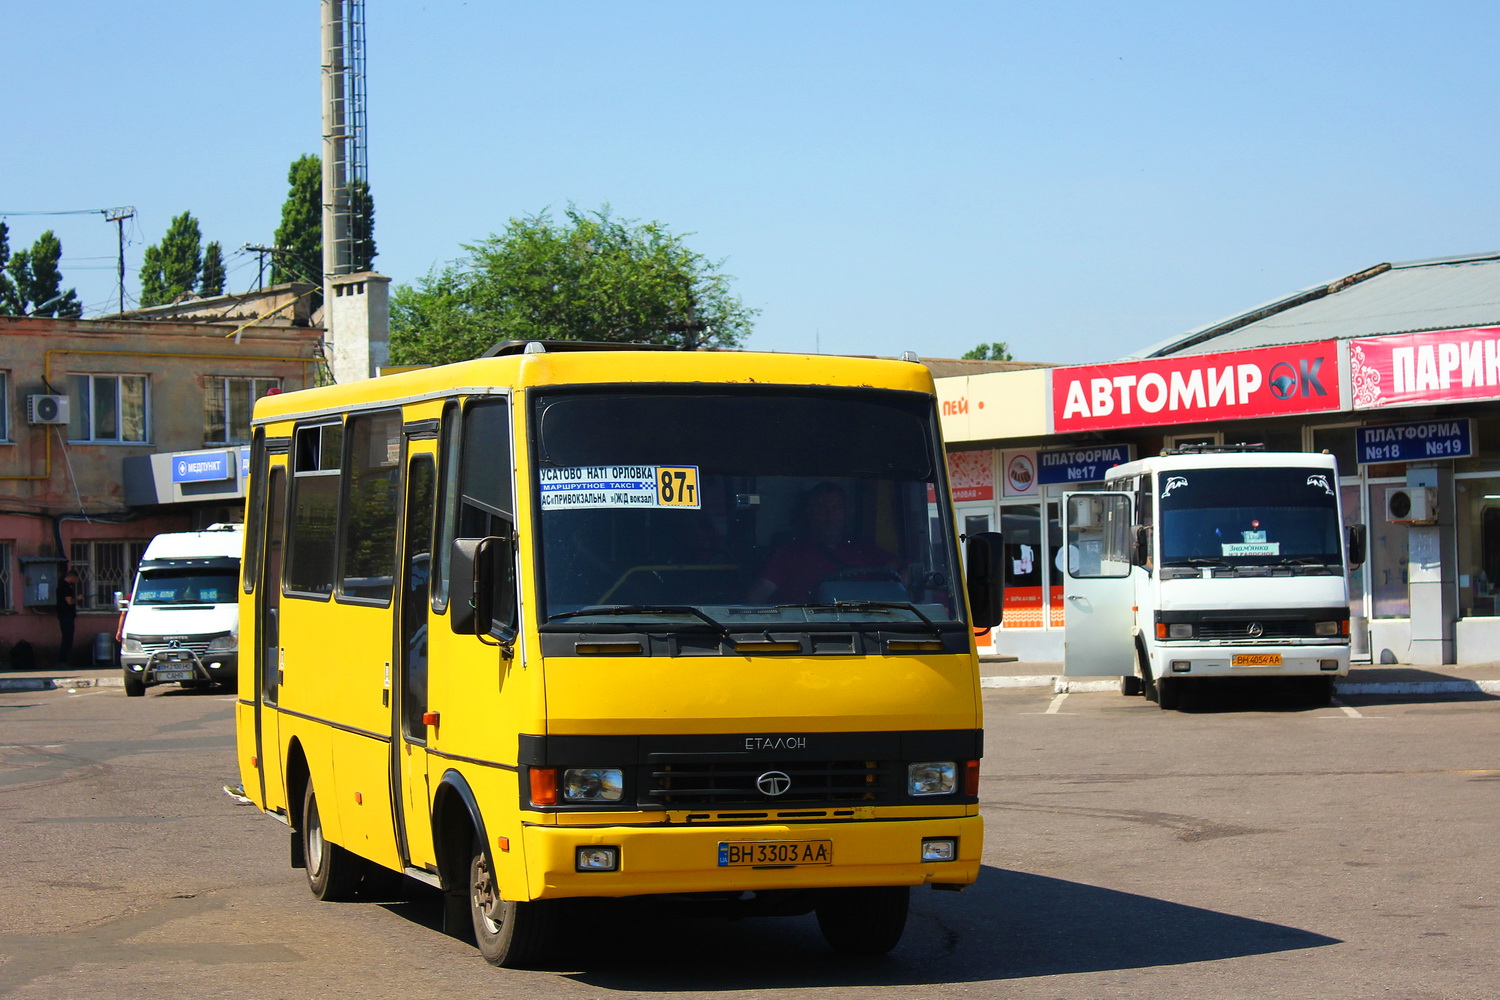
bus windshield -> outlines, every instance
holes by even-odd
[[[1163,565],[1256,566],[1303,566],[1338,571],[1342,565],[1341,535],[1336,490],[1331,474],[1315,468],[1227,468],[1170,470],[1158,473],[1156,491],[1160,514],[1161,557]]]
[[[622,391],[612,386],[608,391],[537,394],[532,401],[534,488],[541,517],[540,574],[544,621],[575,628],[594,622],[735,627],[816,623],[924,626],[961,620],[954,536],[941,486],[941,451],[930,397],[915,393],[863,390]]]

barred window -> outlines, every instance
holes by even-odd
[[[86,375],[74,374],[68,376],[70,401],[69,440],[77,442],[143,442],[148,440],[148,381],[145,375]]]
[[[205,444],[244,444],[250,441],[250,424],[254,401],[280,388],[280,378],[236,377],[209,376],[205,381]]]
[[[136,571],[146,549],[147,542],[134,540],[86,540],[73,542],[70,549],[70,567],[78,573],[77,599],[80,610],[111,610],[115,608],[115,592],[129,593]]]

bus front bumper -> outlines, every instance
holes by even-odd
[[[781,824],[747,825],[570,827],[527,826],[524,833],[531,898],[600,897],[690,893],[711,893],[868,886],[969,885],[979,877],[984,822],[977,816],[797,825]],[[579,870],[581,866],[598,861],[598,848],[614,848],[618,870]],[[944,841],[953,841],[953,860],[923,860],[923,852]]]
[[[1170,646],[1163,644],[1156,647],[1154,659],[1157,676],[1161,678],[1226,677],[1324,676],[1347,677],[1351,650],[1347,644],[1322,646],[1310,645],[1271,647],[1263,646],[1206,646],[1193,644]]]

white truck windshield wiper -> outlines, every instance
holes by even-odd
[[[686,615],[695,617],[707,624],[728,641],[733,641],[731,634],[724,625],[696,607],[679,605],[604,605],[549,615],[545,621],[550,622],[576,617],[599,616],[660,615],[673,614]]]

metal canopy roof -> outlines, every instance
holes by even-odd
[[[1241,314],[1151,346],[1129,356],[1134,359],[1232,351],[1285,344],[1435,330],[1500,325],[1500,257],[1500,253],[1378,265],[1326,285],[1315,286]]]

